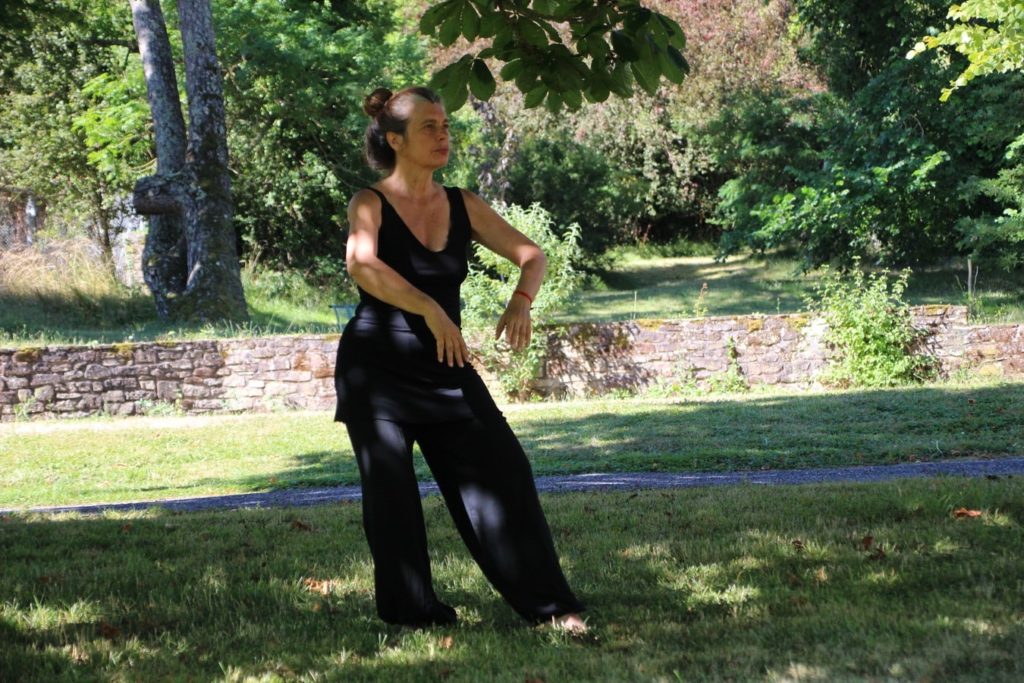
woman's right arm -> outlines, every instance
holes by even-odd
[[[468,350],[459,329],[435,300],[411,284],[397,272],[377,257],[377,245],[381,214],[381,201],[371,190],[361,190],[354,195],[348,206],[348,220],[350,228],[346,251],[346,264],[349,274],[361,288],[378,299],[414,314],[422,316],[436,340],[438,361],[462,367],[468,356]]]

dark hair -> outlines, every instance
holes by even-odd
[[[394,168],[397,156],[385,137],[388,132],[398,133],[404,136],[415,99],[420,98],[432,103],[441,103],[441,97],[429,88],[423,87],[409,87],[394,93],[386,88],[378,88],[364,99],[364,110],[372,119],[366,130],[365,141],[365,156],[369,165],[376,170],[389,171]]]

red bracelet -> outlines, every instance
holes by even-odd
[[[519,294],[525,297],[529,300],[531,306],[534,300],[529,294],[524,291],[520,289],[514,290],[514,294]]]

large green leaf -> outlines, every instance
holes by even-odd
[[[612,46],[616,54],[621,60],[629,62],[638,59],[639,55],[633,41],[627,34],[620,30],[614,30],[611,34],[611,38]]]
[[[662,72],[669,81],[678,84],[682,83],[689,71],[689,65],[681,53],[672,46],[668,46],[666,50],[659,51],[658,55],[659,63]]]
[[[539,24],[529,19],[521,19],[516,25],[523,38],[527,43],[536,47],[545,47],[549,44],[548,35]]]
[[[457,0],[445,0],[445,1],[431,7],[424,13],[419,22],[419,27],[422,34],[431,35],[439,24],[446,20],[453,13],[457,13],[459,5]]]
[[[545,106],[550,113],[555,114],[559,112],[563,105],[563,100],[562,95],[553,91],[549,91],[547,98],[545,102]]]
[[[496,82],[484,60],[476,59],[473,63],[471,73],[470,83],[470,88],[474,96],[479,99],[485,101],[491,97],[496,89]]]
[[[646,69],[642,68],[642,65],[649,65],[649,62],[644,61],[630,62],[630,67],[633,75],[638,85],[646,92],[652,95],[656,93],[658,84],[658,77],[656,76],[652,79],[650,75],[651,71],[649,67]]]
[[[541,84],[526,93],[524,100],[524,107],[528,109],[537,107],[543,102],[545,97],[548,93],[547,87]]]
[[[449,46],[455,42],[460,34],[462,29],[462,19],[461,12],[457,11],[451,13],[443,22],[438,33],[438,40],[444,46]]]
[[[474,41],[480,32],[481,21],[474,6],[470,3],[465,3],[462,15],[461,34],[469,41]]]

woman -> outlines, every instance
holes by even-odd
[[[384,179],[352,196],[348,212],[347,269],[359,287],[360,303],[341,336],[335,375],[338,402],[335,419],[346,423],[361,475],[364,526],[374,563],[377,613],[385,622],[415,626],[456,623],[455,610],[439,601],[433,590],[420,497],[412,462],[412,444],[417,441],[463,539],[488,580],[521,616],[534,624],[547,622],[573,633],[587,631],[578,613],[585,609],[565,580],[535,488],[532,471],[521,446],[472,365],[460,328],[459,288],[467,273],[467,251],[472,238],[521,267],[519,284],[497,324],[496,339],[503,333],[514,350],[526,347],[531,335],[530,305],[542,283],[547,262],[539,247],[512,227],[474,193],[436,184],[432,174],[447,163],[449,152],[448,120],[438,95],[421,86],[396,93],[380,88],[367,97],[363,107],[372,120],[366,131],[366,157],[371,166],[386,173]]]

